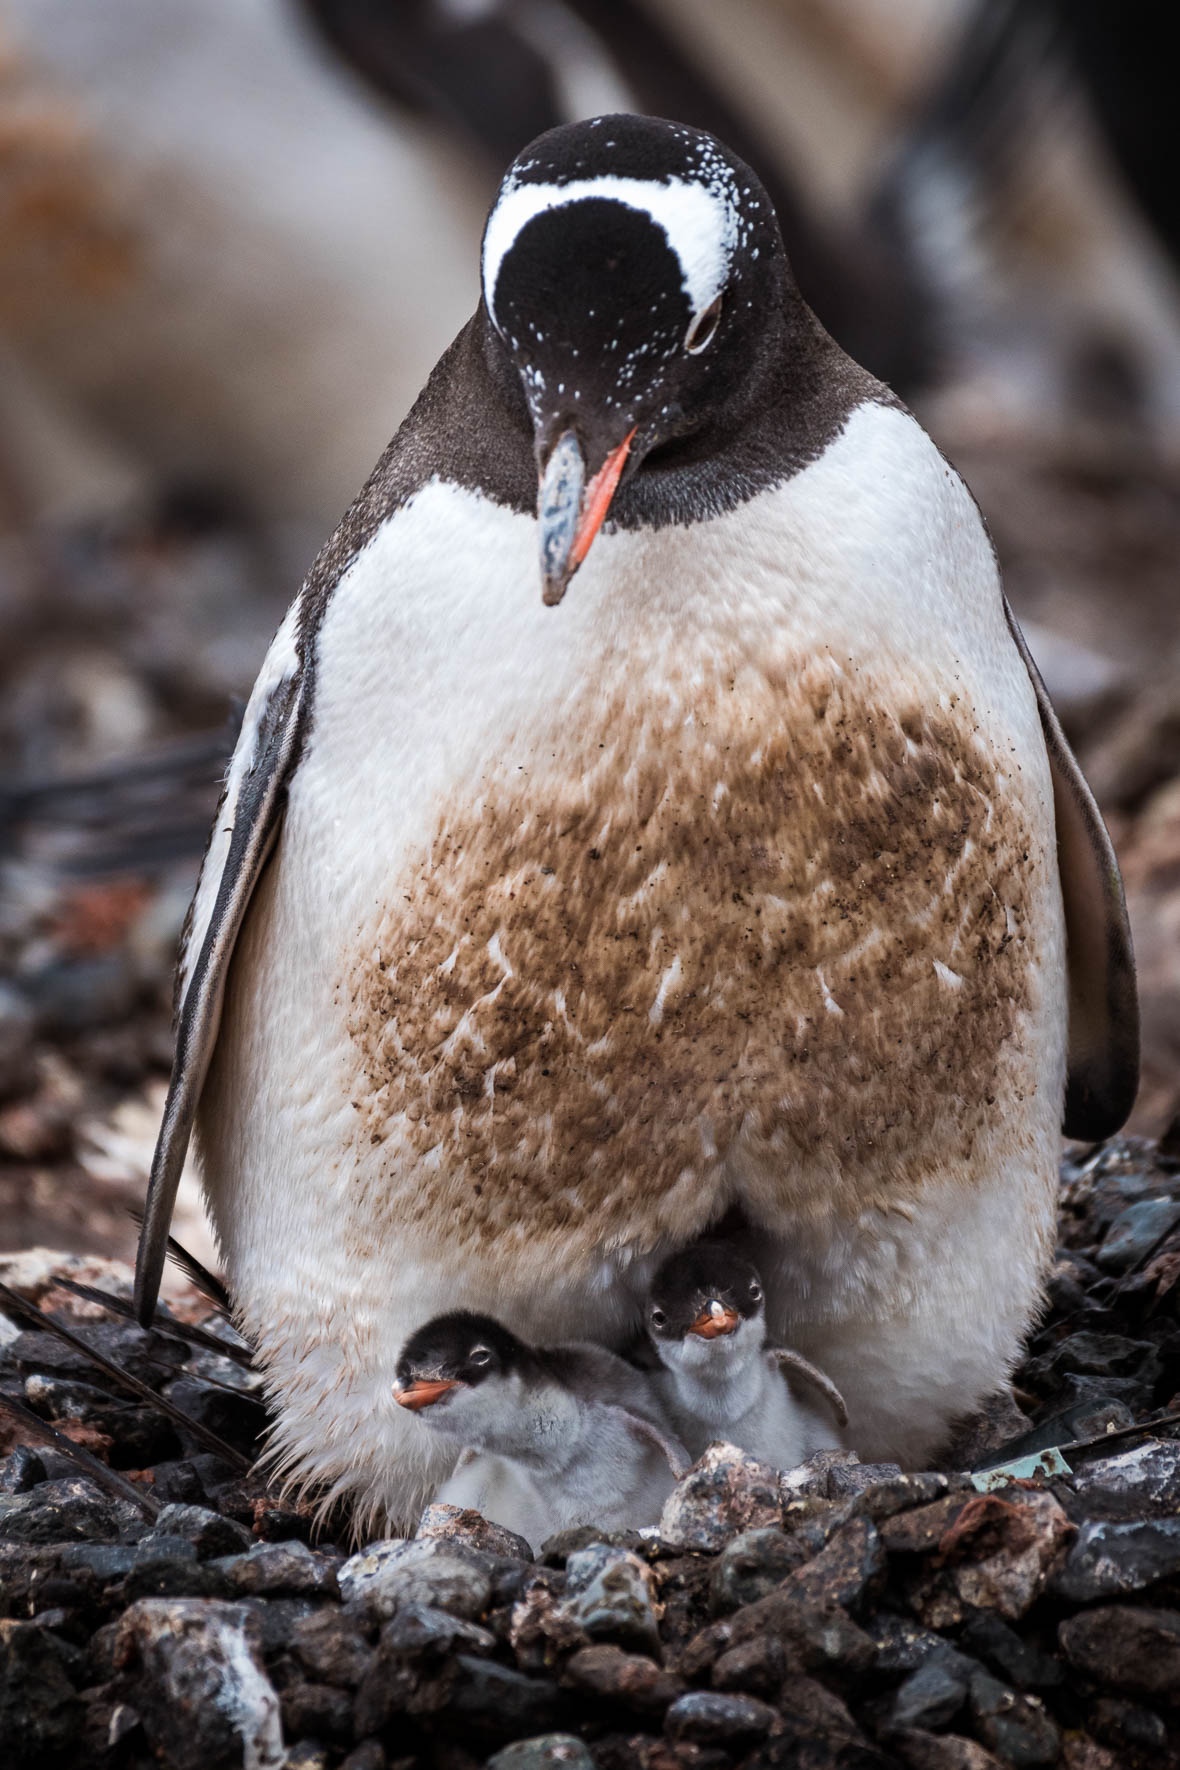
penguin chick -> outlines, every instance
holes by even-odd
[[[652,1281],[647,1312],[647,1328],[663,1369],[652,1379],[676,1431],[695,1458],[712,1440],[724,1439],[779,1469],[791,1469],[815,1450],[841,1448],[848,1413],[836,1386],[798,1353],[768,1347],[763,1288],[757,1268],[729,1242],[696,1242],[665,1261]],[[788,1383],[788,1373],[812,1394],[812,1401],[798,1400]]]
[[[659,1404],[644,1375],[615,1355],[589,1343],[532,1348],[490,1316],[461,1311],[437,1316],[416,1331],[407,1342],[396,1365],[395,1401],[466,1452],[435,1497],[440,1501],[473,1508],[537,1545],[564,1528],[584,1524],[633,1529],[657,1522],[665,1499],[690,1463],[682,1445],[666,1433]]]

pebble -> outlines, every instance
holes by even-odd
[[[44,1463],[37,1452],[26,1446],[17,1446],[10,1455],[0,1460],[0,1494],[24,1494],[48,1478]]]
[[[648,1565],[629,1550],[598,1544],[576,1551],[566,1560],[566,1594],[558,1613],[592,1640],[607,1640],[658,1656],[661,1652],[654,1577]]]
[[[460,1617],[474,1619],[484,1613],[492,1596],[491,1570],[487,1558],[461,1544],[430,1538],[410,1541],[395,1539],[375,1542],[343,1563],[338,1570],[339,1589],[344,1602],[376,1620],[388,1619],[402,1604],[420,1604],[436,1607]]]
[[[113,1500],[87,1478],[74,1477],[40,1484],[31,1491],[0,1502],[0,1540],[28,1544],[74,1541],[94,1543],[119,1541],[146,1533],[147,1524],[129,1503]]]
[[[779,1695],[787,1672],[787,1655],[782,1641],[775,1635],[761,1634],[728,1649],[715,1660],[712,1669],[712,1681],[714,1689],[725,1692],[741,1692],[772,1701]]]
[[[766,1737],[777,1728],[778,1716],[775,1709],[754,1697],[708,1692],[691,1692],[679,1698],[670,1706],[665,1717],[665,1731],[670,1740],[742,1749]]]
[[[191,1543],[201,1558],[227,1556],[249,1550],[253,1545],[253,1538],[245,1527],[217,1512],[203,1506],[191,1504],[166,1504],[154,1523],[154,1533],[184,1539]]]
[[[661,1538],[671,1544],[690,1549],[719,1550],[734,1533],[780,1524],[782,1516],[778,1472],[731,1445],[711,1444],[669,1496],[662,1512],[659,1529]]]
[[[1175,1611],[1118,1605],[1087,1610],[1060,1623],[1057,1636],[1069,1662],[1100,1682],[1139,1695],[1172,1699],[1180,1688],[1180,1618]]]
[[[1060,1732],[1036,1697],[1021,1694],[980,1668],[971,1677],[969,1697],[972,1716],[984,1743],[1015,1770],[1033,1770],[1037,1767],[1055,1765],[1061,1749]]]
[[[280,1770],[284,1758],[278,1696],[261,1666],[257,1648],[257,1626],[250,1610],[239,1604],[193,1600],[144,1599],[130,1605],[118,1625],[117,1659],[133,1676],[133,1700],[152,1748],[175,1770],[209,1770],[210,1765],[256,1770]]]
[[[1129,1206],[1115,1218],[1098,1251],[1097,1263],[1104,1271],[1118,1273],[1128,1272],[1146,1259],[1155,1245],[1180,1223],[1180,1200],[1159,1197],[1142,1200]]]
[[[1129,1496],[1136,1502],[1167,1507],[1173,1512],[1180,1511],[1180,1441],[1150,1440],[1111,1456],[1081,1466],[1074,1470],[1073,1483],[1075,1491],[1085,1499],[1094,1494],[1116,1493]]]
[[[433,1503],[423,1511],[415,1534],[418,1539],[438,1539],[460,1542],[492,1556],[529,1562],[533,1560],[533,1549],[523,1537],[483,1517],[479,1512],[443,1503]]]
[[[978,1668],[977,1663],[950,1647],[941,1644],[903,1682],[894,1695],[889,1712],[890,1727],[894,1729],[918,1729],[937,1730],[953,1719],[966,1703],[972,1675]]]
[[[806,1559],[806,1552],[800,1543],[775,1526],[741,1533],[728,1542],[714,1563],[710,1577],[710,1604],[715,1614],[722,1615],[762,1598],[777,1586]]]
[[[363,1630],[355,1623],[344,1617],[335,1606],[324,1606],[295,1623],[290,1634],[290,1650],[311,1678],[323,1683],[354,1688],[359,1685],[372,1664],[374,1653]]]
[[[1076,1603],[1085,1603],[1106,1597],[1139,1591],[1180,1572],[1180,1517],[1129,1522],[1092,1521],[1083,1524],[1059,1574],[1054,1581],[1054,1590],[1061,1596]]]
[[[419,1604],[407,1604],[399,1607],[394,1616],[380,1629],[380,1650],[388,1656],[412,1658],[427,1653],[440,1654],[458,1647],[469,1653],[480,1654],[493,1652],[497,1643],[493,1635],[476,1624],[436,1608]]]
[[[562,1677],[563,1685],[586,1691],[638,1714],[660,1717],[685,1691],[684,1680],[664,1670],[646,1655],[626,1652],[613,1644],[597,1643],[576,1651],[566,1663]]]
[[[784,1499],[809,1497],[820,1498],[832,1498],[831,1482],[834,1469],[851,1470],[859,1465],[859,1458],[855,1452],[844,1450],[827,1450],[814,1453],[793,1469],[781,1472],[779,1477],[780,1493]]]
[[[800,1602],[854,1609],[863,1602],[871,1587],[879,1583],[885,1571],[885,1555],[877,1528],[867,1518],[854,1518],[835,1533],[823,1549],[783,1583],[782,1591]]]
[[[0,1740],[4,1742],[6,1762],[15,1770],[38,1770],[75,1746],[82,1728],[83,1709],[76,1692],[69,1649],[40,1621],[0,1620]]]
[[[1164,1761],[1168,1743],[1166,1724],[1160,1715],[1137,1704],[1118,1698],[1099,1698],[1093,1707],[1090,1719],[1094,1732],[1104,1744],[1134,1753],[1148,1754],[1151,1761]]]
[[[1012,1621],[1024,1616],[1043,1590],[1076,1530],[1058,1501],[1048,1492],[1012,1489],[1010,1498],[994,1493],[976,1496],[964,1507],[938,1546],[941,1561],[954,1563],[951,1579],[961,1599],[971,1607],[992,1610]]]
[[[341,1589],[338,1580],[338,1563],[328,1557],[317,1554],[300,1541],[255,1544],[244,1554],[219,1559],[214,1565],[225,1572],[234,1591],[243,1595],[271,1596],[281,1594],[315,1597],[338,1597]]]
[[[594,1761],[585,1744],[573,1735],[554,1733],[514,1742],[492,1755],[487,1761],[486,1770],[595,1770]]]
[[[557,1686],[549,1679],[531,1677],[494,1661],[458,1654],[451,1663],[452,1675],[447,1682],[446,1707],[447,1719],[465,1745],[472,1729],[484,1736],[503,1739],[551,1728],[561,1706]]]

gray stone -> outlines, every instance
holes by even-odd
[[[650,1567],[635,1554],[620,1548],[599,1544],[578,1551],[568,1557],[566,1568],[566,1592],[558,1613],[592,1640],[604,1640],[658,1655],[660,1650],[655,1583]]]
[[[712,1667],[712,1683],[715,1691],[748,1694],[772,1702],[778,1697],[787,1673],[787,1656],[783,1641],[768,1633],[753,1637],[728,1649],[717,1658]]]
[[[228,1557],[211,1564],[227,1572],[233,1589],[244,1596],[266,1596],[277,1595],[339,1597],[338,1563],[328,1557],[317,1554],[301,1541],[294,1541],[255,1544],[245,1555]]]
[[[822,1550],[783,1583],[782,1591],[792,1598],[809,1604],[855,1608],[884,1576],[886,1557],[878,1532],[871,1520],[856,1517],[836,1531]]]
[[[1180,1221],[1180,1200],[1158,1197],[1143,1200],[1128,1207],[1115,1218],[1097,1254],[1097,1262],[1104,1271],[1119,1273],[1127,1272],[1145,1260],[1157,1242],[1163,1239]]]
[[[72,1478],[40,1484],[28,1494],[5,1497],[0,1507],[0,1540],[31,1545],[72,1541],[95,1542],[114,1542],[127,1539],[122,1526],[125,1514],[132,1509],[108,1498],[96,1484],[86,1479]],[[138,1535],[146,1532],[146,1523],[140,1518]]]
[[[937,1731],[953,1718],[966,1702],[972,1674],[980,1669],[976,1663],[947,1645],[926,1657],[916,1670],[907,1677],[895,1693],[889,1715],[890,1727],[896,1729],[917,1728]]]
[[[203,1506],[190,1504],[168,1504],[163,1507],[153,1526],[153,1534],[184,1538],[192,1544],[201,1558],[233,1555],[251,1549],[254,1539],[246,1528],[233,1520]]]
[[[446,1715],[466,1745],[472,1732],[501,1739],[547,1731],[553,1726],[561,1705],[557,1686],[548,1679],[530,1677],[494,1661],[458,1654],[452,1662],[446,1693]]]
[[[187,1538],[172,1536],[154,1530],[141,1539],[135,1547],[134,1566],[140,1568],[168,1561],[185,1561],[196,1562],[198,1558],[196,1547]]]
[[[418,1539],[441,1539],[463,1543],[486,1554],[502,1558],[531,1562],[534,1557],[532,1548],[523,1537],[485,1518],[478,1511],[436,1502],[426,1508],[422,1514],[415,1534]]]
[[[731,1540],[720,1553],[711,1571],[710,1582],[710,1603],[714,1614],[722,1615],[762,1598],[773,1589],[806,1558],[806,1549],[796,1540],[774,1526],[745,1532]]]
[[[780,1474],[780,1495],[785,1500],[808,1497],[832,1498],[831,1481],[833,1469],[851,1470],[860,1464],[856,1452],[841,1450],[826,1450],[814,1453],[793,1469]]]
[[[464,1618],[474,1619],[482,1615],[491,1601],[493,1564],[484,1556],[461,1543],[429,1538],[410,1541],[395,1539],[375,1542],[343,1563],[338,1570],[339,1589],[346,1604],[356,1608],[374,1620],[387,1620],[400,1606],[417,1604],[435,1607]]]
[[[1056,1765],[1061,1747],[1061,1734],[1036,1697],[1019,1694],[984,1670],[977,1670],[970,1681],[970,1705],[975,1725],[985,1745],[1016,1770],[1033,1770],[1039,1766]]]
[[[123,1666],[135,1668],[134,1703],[151,1746],[175,1770],[224,1770],[241,1765],[243,1770],[280,1770],[284,1757],[278,1697],[259,1663],[256,1620],[244,1605],[197,1599],[143,1599],[131,1605],[119,1623],[116,1654]]]
[[[1138,1591],[1180,1572],[1180,1517],[1130,1522],[1091,1521],[1082,1525],[1071,1551],[1053,1583],[1055,1591],[1076,1604]]]
[[[136,1563],[137,1545],[112,1544],[71,1543],[63,1546],[59,1554],[59,1563],[64,1573],[90,1572],[100,1584],[108,1584],[124,1578]]]
[[[361,1628],[334,1606],[321,1606],[304,1618],[296,1621],[290,1631],[289,1649],[312,1680],[351,1689],[359,1686],[373,1661],[373,1652]]]
[[[751,1745],[766,1737],[775,1729],[778,1718],[775,1708],[753,1697],[711,1692],[691,1692],[679,1698],[670,1706],[665,1717],[665,1732],[671,1740],[706,1746],[739,1747]]]
[[[1180,1510],[1180,1441],[1149,1440],[1131,1448],[1079,1467],[1074,1470],[1073,1484],[1077,1493],[1084,1497],[1097,1493],[1112,1492],[1131,1496],[1135,1501],[1168,1506],[1173,1510]]]
[[[665,1502],[660,1523],[660,1536],[668,1542],[683,1548],[718,1550],[737,1532],[781,1524],[782,1512],[778,1472],[729,1444],[711,1444]]]
[[[671,1703],[684,1693],[685,1685],[679,1677],[664,1670],[646,1655],[626,1652],[614,1644],[598,1642],[578,1650],[566,1662],[561,1681],[568,1687],[584,1691],[622,1708],[647,1716],[662,1716]]]
[[[497,1752],[487,1760],[486,1770],[594,1770],[594,1760],[584,1743],[572,1735],[552,1733],[514,1742]]]
[[[1174,1611],[1119,1605],[1091,1609],[1063,1622],[1058,1629],[1060,1644],[1071,1664],[1102,1683],[1143,1696],[1174,1700],[1180,1685],[1180,1619]]]
[[[77,1740],[84,1716],[71,1672],[72,1651],[44,1626],[44,1617],[37,1622],[0,1619],[0,1741],[4,1748],[5,1763],[18,1770],[41,1770],[46,1763],[55,1763]]]
[[[477,1655],[493,1653],[496,1646],[495,1637],[488,1631],[471,1622],[426,1605],[403,1605],[381,1629],[380,1648],[386,1656],[411,1658],[426,1653],[441,1653],[460,1650]]]
[[[911,1618],[883,1611],[866,1620],[863,1627],[875,1650],[874,1669],[884,1674],[913,1671],[946,1645],[944,1637],[920,1625]]]
[[[1106,1745],[1116,1748],[1128,1755],[1147,1755],[1148,1764],[1163,1764],[1167,1762],[1168,1728],[1162,1717],[1152,1711],[1124,1699],[1107,1697],[1095,1702],[1091,1711],[1090,1724],[1096,1737]]]

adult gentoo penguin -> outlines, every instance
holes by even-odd
[[[498,1317],[527,1341],[621,1344],[641,1327],[645,1289],[658,1262],[726,1217],[757,1238],[770,1337],[816,1362],[845,1394],[862,1456],[916,1461],[1007,1372],[1035,1303],[1052,1236],[1059,1127],[1093,1138],[1118,1127],[1130,1104],[1137,1066],[1134,982],[1117,866],[1100,820],[1005,609],[992,552],[972,498],[914,419],[825,336],[793,287],[773,213],[755,176],[711,137],[653,118],[612,115],[542,135],[509,169],[484,231],[482,300],[314,568],[278,632],[250,701],[196,896],[184,955],[176,1066],[152,1178],[138,1271],[138,1308],[151,1312],[176,1180],[193,1118],[229,1286],[277,1400],[274,1455],[291,1474],[395,1520],[410,1517],[450,1464],[392,1397],[397,1351],[417,1322],[458,1305]]]

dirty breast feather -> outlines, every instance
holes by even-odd
[[[902,704],[824,659],[767,674],[756,693],[734,697],[731,678],[692,686],[692,717],[620,694],[564,758],[523,769],[510,741],[476,799],[454,800],[392,894],[364,954],[341,984],[357,1066],[355,1102],[372,1213],[399,1229],[446,1211],[449,1233],[478,1244],[526,1222],[532,1234],[592,1232],[598,1246],[658,1240],[674,1199],[695,1198],[708,1218],[721,1167],[738,1145],[782,1170],[783,1208],[808,1209],[806,1174],[841,1174],[839,1208],[854,1216],[890,1171],[920,1188],[923,1166],[943,1160],[950,1138],[967,1158],[1029,1004],[1030,906],[1045,860],[969,704]]]

